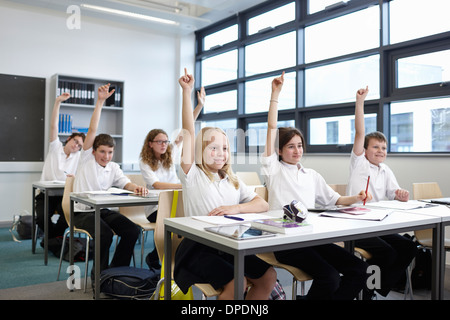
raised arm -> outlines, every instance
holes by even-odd
[[[102,108],[104,104],[105,100],[113,94],[115,90],[109,91],[110,84],[106,84],[98,88],[98,95],[96,104],[93,113],[91,117],[89,128],[83,145],[83,150],[87,150],[93,146],[93,143],[97,134],[98,125],[100,118]]]
[[[355,135],[353,148],[353,152],[357,155],[361,155],[364,151],[365,128],[364,117],[364,101],[369,91],[367,85],[365,89],[359,89],[356,94],[355,113]]]
[[[268,116],[268,123],[266,145],[265,150],[263,155],[268,156],[272,155],[275,151],[275,141],[277,134],[278,108],[278,100],[284,81],[284,76],[285,72],[283,71],[282,75],[272,80],[272,85],[269,109]]]
[[[194,161],[194,143],[195,137],[194,118],[191,101],[191,95],[194,85],[195,81],[193,75],[188,75],[185,67],[185,74],[179,78],[179,83],[182,89],[182,127],[183,143],[181,161],[181,167],[184,173],[188,173]]]
[[[197,97],[198,103],[196,107],[193,112],[194,122],[196,121],[203,107],[204,107],[206,95],[204,87],[203,88],[202,86],[200,91],[197,91]],[[181,131],[177,136],[174,143],[178,146],[183,140],[183,136]]]
[[[62,93],[60,96],[56,97],[53,110],[52,113],[50,123],[50,130],[49,141],[51,142],[57,139],[58,138],[58,134],[60,106],[61,103],[71,97],[69,93]]]

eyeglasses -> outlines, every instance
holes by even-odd
[[[296,200],[294,200],[289,204],[284,206],[283,209],[284,215],[284,219],[286,219],[297,222],[301,222],[306,219],[308,212],[307,208],[300,202]]]
[[[151,141],[158,144],[159,145],[165,144],[166,145],[170,143],[170,141],[168,140],[158,140],[154,141]]]

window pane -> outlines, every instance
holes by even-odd
[[[309,0],[308,2],[309,12],[307,13],[311,14],[324,10],[326,7],[336,3],[340,2],[342,1],[336,0]],[[347,2],[350,0],[345,0],[342,2]]]
[[[231,152],[236,152],[237,148],[237,144],[236,146],[237,141],[236,134],[237,124],[236,119],[226,119],[228,120],[206,121],[202,122],[201,124],[201,128],[208,127],[217,127],[222,129],[227,135],[230,141],[230,148]]]
[[[236,79],[237,75],[237,50],[233,50],[231,51],[208,58],[202,61],[202,85],[205,86],[216,83],[218,83],[234,79]]]
[[[450,80],[450,49],[438,52],[424,54],[406,58],[398,59],[397,64],[397,72],[398,76],[397,83],[398,88],[430,84],[435,83],[439,83]]]
[[[366,100],[379,98],[379,56],[376,55],[367,57],[319,67],[307,69],[305,71],[305,105],[310,106],[355,101],[356,91],[363,87],[369,86],[369,93]]]
[[[294,66],[296,63],[296,32],[292,32],[250,45],[245,48],[245,68],[246,76],[262,73]]]
[[[432,99],[393,103],[391,105],[391,137],[390,150],[393,152],[450,152],[450,98],[439,98],[437,99]]]
[[[265,146],[267,135],[267,122],[262,122],[258,123],[248,123],[248,129],[246,134],[248,138],[248,145],[250,149],[249,152],[257,152],[259,153],[263,151]],[[277,127],[295,127],[295,120],[282,120],[277,122]]]
[[[203,50],[208,50],[216,46],[220,46],[238,39],[238,25],[236,24],[216,32],[209,35],[204,38],[204,44]]]
[[[295,20],[295,2],[293,2],[278,8],[257,16],[252,18],[248,20],[248,35],[254,34],[263,29],[270,27],[275,27],[282,24]]]
[[[313,118],[309,120],[309,144],[314,145],[345,144],[353,144],[355,134],[354,115],[349,115],[347,116],[338,116],[318,118]],[[376,131],[377,119],[377,114],[365,114],[365,129],[366,133]]]
[[[373,7],[324,22],[305,28],[305,62],[307,63],[364,50],[374,48],[379,46],[379,6],[373,6]]]
[[[237,110],[237,93],[236,89],[231,91],[223,92],[221,93],[208,95],[206,99],[207,100],[203,109],[205,113],[213,113],[226,111],[233,110]]]
[[[267,77],[259,80],[249,81],[245,83],[245,113],[268,112],[269,108],[271,91],[271,84],[274,77]],[[295,108],[296,94],[295,72],[285,73],[283,88],[279,97],[278,110],[292,109]]]
[[[450,11],[450,1],[446,0],[395,0],[390,2],[390,39],[391,43],[395,43],[422,37],[448,31],[450,30],[450,20],[447,15]]]

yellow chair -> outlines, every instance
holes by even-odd
[[[257,172],[236,172],[236,174],[246,185],[251,186],[255,186],[262,185],[259,175],[258,176]]]
[[[159,196],[157,218],[154,233],[154,240],[160,261],[162,261],[164,254],[164,219],[169,218],[171,214],[174,191],[162,191]],[[221,290],[215,290],[210,284],[204,283],[199,284],[193,284],[203,293],[203,299],[220,295]],[[182,198],[182,193],[181,189],[178,193],[178,197],[176,213],[175,217],[184,217],[184,210]],[[183,237],[174,236],[172,240],[172,272],[173,272],[175,252]],[[159,293],[159,288],[156,289]]]
[[[268,201],[268,191],[266,187],[256,187],[254,191],[258,195],[266,201]]]
[[[144,256],[145,234],[147,231],[151,231],[155,230],[156,223],[152,223],[147,219],[144,206],[134,206],[132,207],[120,207],[119,212],[133,222],[140,228],[141,232],[141,269],[143,266]],[[131,182],[136,184],[140,186],[145,186],[145,182],[141,174],[136,174],[134,175],[127,175]]]
[[[69,227],[70,225],[70,194],[73,189],[73,184],[75,177],[67,177],[65,184],[64,192],[62,202],[62,206],[65,218]],[[85,272],[84,292],[86,292],[87,282],[88,269],[89,259],[89,244],[91,239],[93,239],[91,235],[85,230],[74,227],[74,233],[80,233],[85,234],[87,239],[86,243]],[[63,241],[60,256],[59,267],[58,271],[57,280],[58,282],[60,273],[64,251],[65,243],[67,237],[70,233],[70,227],[65,232],[63,236]]]
[[[329,184],[329,185],[331,188],[342,196],[345,196],[346,194],[346,192],[347,184]]]
[[[426,183],[413,183],[413,199],[417,200],[422,199],[427,199],[440,198],[442,197],[442,193],[439,186],[437,182],[428,182]],[[427,229],[423,230],[416,230],[414,233],[417,240],[423,247],[431,249],[432,245],[432,229]],[[450,239],[445,234],[445,249],[446,251],[450,250]]]

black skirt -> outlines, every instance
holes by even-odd
[[[174,280],[184,293],[188,292],[189,287],[196,283],[208,283],[213,286],[216,290],[221,288],[234,279],[234,258],[233,256],[218,250],[198,243],[189,239],[183,239],[178,248],[175,255]],[[254,255],[245,256],[244,275],[250,279],[257,279],[263,276],[271,266]]]

